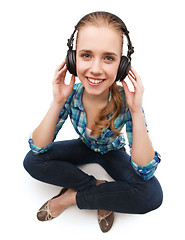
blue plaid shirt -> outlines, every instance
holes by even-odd
[[[53,141],[47,146],[43,148],[39,148],[33,144],[31,136],[29,140],[30,147],[34,154],[38,154],[46,152],[52,145],[59,131],[63,125],[68,116],[70,116],[71,121],[76,131],[81,139],[88,147],[97,152],[103,154],[109,151],[114,150],[120,149],[126,145],[125,139],[123,134],[117,137],[110,137],[114,133],[109,129],[103,129],[100,136],[95,139],[88,137],[85,133],[87,120],[85,111],[82,104],[82,95],[84,87],[81,83],[77,83],[79,84],[75,84],[74,88],[71,94],[60,113],[56,127]],[[115,128],[122,129],[126,123],[126,131],[130,149],[132,148],[132,120],[130,112],[128,106],[126,105],[126,108],[122,109],[120,114],[114,122]],[[149,179],[153,176],[156,169],[160,160],[160,155],[155,151],[155,156],[153,160],[146,166],[139,166],[133,162],[134,161],[130,158],[131,163],[136,172],[145,180]],[[126,104],[125,95],[123,88],[119,86],[120,93],[123,100]],[[110,93],[109,100],[110,102],[111,95]]]

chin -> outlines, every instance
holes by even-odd
[[[90,95],[95,96],[99,96],[103,94],[108,91],[109,91],[109,87],[102,87],[96,88],[94,87],[84,86],[86,93],[88,93]]]

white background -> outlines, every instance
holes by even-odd
[[[63,239],[75,238],[86,239],[112,239],[117,237],[125,239],[168,239],[169,237],[177,239],[184,239],[184,223],[183,218],[185,213],[184,206],[185,197],[184,190],[185,181],[183,176],[185,167],[183,138],[184,134],[184,63],[185,43],[184,24],[185,20],[183,0],[157,0],[153,1],[143,0],[116,1],[98,0],[89,1],[77,0],[66,1],[58,0],[16,0],[0,0],[0,109],[1,115],[0,119],[1,169],[0,177],[1,239]],[[52,98],[51,84],[54,72],[56,68],[66,56],[67,46],[67,40],[73,32],[74,26],[86,13],[99,10],[109,11],[119,16],[126,24],[130,32],[130,36],[135,49],[132,60],[132,65],[141,76],[145,89],[143,106],[145,111],[151,138],[155,149],[162,155],[162,161],[156,173],[164,192],[164,201],[162,206],[157,210],[145,215],[127,215],[116,213],[114,226],[111,231],[105,234],[101,233],[97,222],[96,211],[80,210],[75,206],[68,209],[59,217],[52,221],[43,223],[36,220],[37,211],[43,203],[57,193],[60,188],[39,182],[31,178],[23,168],[22,164],[24,157],[29,149],[27,141],[29,135],[39,123],[47,111]],[[77,137],[71,124],[67,120],[57,139],[69,139]],[[84,171],[103,179],[109,179],[104,170],[97,166],[84,167]]]

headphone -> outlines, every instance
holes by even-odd
[[[126,26],[122,20],[120,18],[113,14],[105,12],[94,12],[97,13],[102,13],[111,15],[111,18],[115,21],[122,24],[122,30],[127,39],[128,45],[128,47],[127,56],[122,55],[118,69],[117,75],[115,81],[119,81],[117,80],[123,81],[126,76],[127,76],[129,71],[131,67],[131,54],[135,53],[134,52],[134,47],[133,47],[129,36],[129,32],[126,27]],[[77,24],[75,27],[75,29],[70,38],[68,41],[67,45],[69,49],[68,48],[66,59],[66,65],[69,72],[74,75],[77,76],[76,67],[76,50],[73,50],[73,44],[75,32],[76,32],[79,26],[83,20],[87,20],[85,19],[92,13],[85,15]]]

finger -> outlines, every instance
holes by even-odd
[[[74,74],[73,76],[72,74],[71,79],[70,85],[74,85],[75,81],[76,80]]]
[[[142,83],[140,75],[132,68],[134,67],[131,67],[131,74],[132,72],[131,77],[134,73],[135,79],[135,80],[140,88],[144,88]]]
[[[141,78],[139,74],[135,71],[133,67],[132,66],[129,72],[129,73],[139,84],[141,82]]]
[[[137,72],[132,68],[134,67],[131,67],[129,73],[132,77],[136,80],[138,76]]]
[[[124,80],[122,83],[124,91],[125,91],[125,95],[127,96],[130,92],[130,91],[126,82]]]
[[[57,72],[59,73],[57,73],[59,77],[65,77],[67,72],[67,66],[66,66],[59,71]]]
[[[64,82],[66,75],[67,71],[67,67],[64,68],[60,70],[60,71],[55,73],[54,82],[59,84],[59,82],[60,84],[62,80]]]
[[[67,66],[66,65],[58,71],[59,74],[65,71],[67,71]]]
[[[136,78],[131,71],[130,73],[129,71],[128,76],[129,76],[133,78],[135,81],[136,79]]]
[[[59,71],[65,66],[66,62],[64,59],[61,64],[57,67],[56,71]]]
[[[132,66],[131,69],[130,69],[132,74],[134,75],[136,79],[140,79],[140,76]]]
[[[133,75],[128,75],[128,77],[131,81],[134,87],[135,91],[138,91],[136,90],[143,92],[144,90],[144,88],[141,80],[139,76],[137,79],[135,79],[131,76]]]
[[[130,74],[129,73],[128,77],[132,83],[135,89],[137,87],[137,83],[135,78]]]
[[[67,66],[65,66],[65,68],[61,70],[60,74],[59,75],[64,81],[67,73]]]
[[[134,77],[135,75],[136,77],[137,73],[131,65],[130,71],[133,73]]]

